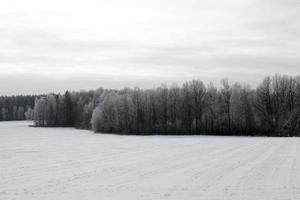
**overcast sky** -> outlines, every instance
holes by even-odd
[[[264,76],[280,73],[295,75],[300,74],[300,0],[294,0],[131,0],[10,0],[1,2],[0,13],[0,95],[60,92],[66,89],[76,90],[85,89],[94,89],[101,86],[112,88],[117,88],[136,85],[151,88],[161,83],[182,82],[193,78],[202,79],[206,84],[210,81],[219,82],[221,78],[228,77],[233,81],[248,82],[254,86],[262,80]]]

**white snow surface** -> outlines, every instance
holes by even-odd
[[[182,200],[272,200],[300,200],[300,138],[237,137],[201,136],[125,136],[101,134],[94,134],[93,132],[68,128],[36,128],[28,127],[29,122],[0,122],[0,200],[29,200],[33,199],[44,200],[155,200],[163,199]]]

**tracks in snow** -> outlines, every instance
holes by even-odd
[[[10,200],[51,199],[59,200],[68,199],[85,199],[89,200],[98,199],[177,199],[232,200],[249,199],[295,200],[300,199],[300,138],[272,138],[189,136],[184,137],[176,136],[148,136],[144,137],[130,136],[102,135],[80,130],[57,128],[51,129],[26,127],[26,122],[7,122],[0,124],[0,199]]]

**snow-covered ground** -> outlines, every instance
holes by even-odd
[[[29,199],[48,200],[132,200],[140,199],[155,200],[163,199],[182,200],[217,200],[221,199],[232,200],[296,200],[300,199],[300,138],[230,137],[198,136],[125,136],[94,134],[88,131],[77,130],[70,128],[27,128],[28,122],[0,122],[0,200],[25,200]]]

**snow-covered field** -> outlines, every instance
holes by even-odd
[[[192,200],[212,200],[216,199],[237,200],[296,200],[300,199],[300,138],[270,138],[195,136],[124,136],[95,134],[91,132],[66,128],[27,128],[28,122],[0,122],[0,200],[7,200],[13,199],[20,200],[34,199],[43,200],[134,200],[138,199],[157,200],[161,199]]]

